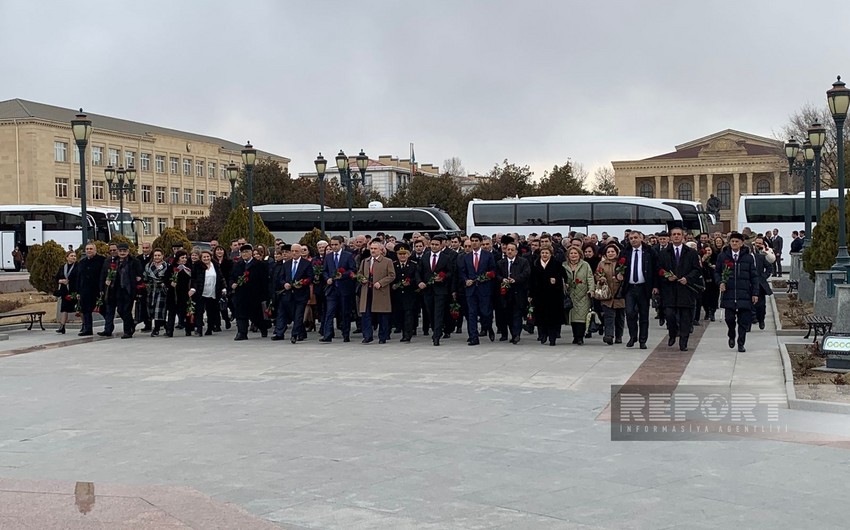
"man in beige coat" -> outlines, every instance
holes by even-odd
[[[390,336],[389,317],[392,312],[391,299],[391,286],[395,279],[395,269],[392,261],[383,256],[382,242],[374,241],[369,246],[370,257],[362,260],[358,271],[361,287],[359,310],[362,319],[363,343],[367,344],[373,342],[373,330],[372,321],[373,315],[378,319],[379,327],[379,344],[385,344]]]

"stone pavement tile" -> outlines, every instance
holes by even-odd
[[[264,515],[271,521],[287,525],[295,525],[305,528],[317,528],[329,530],[363,530],[379,528],[389,528],[401,530],[413,529],[434,530],[442,530],[448,528],[444,525],[435,523],[427,523],[399,515],[391,511],[382,511],[337,504],[323,500],[317,500],[298,504]]]
[[[571,481],[573,486],[557,491],[535,494],[506,502],[502,506],[521,511],[543,515],[586,524],[599,524],[595,521],[575,519],[572,515],[572,508],[580,506],[605,506],[610,500],[611,504],[616,504],[617,500],[628,494],[643,490],[641,487],[610,482],[603,480],[580,479]]]

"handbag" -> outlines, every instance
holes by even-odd
[[[573,303],[571,298],[568,292],[565,295],[563,299],[563,310],[566,311],[571,311],[573,308]]]

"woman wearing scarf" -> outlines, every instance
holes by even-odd
[[[530,296],[534,311],[535,324],[538,328],[538,339],[544,345],[548,339],[550,346],[554,345],[564,319],[564,269],[552,257],[552,249],[547,246],[539,249],[539,258],[534,261],[531,268],[530,283]]]
[[[154,249],[152,253],[152,259],[146,266],[144,272],[144,280],[147,287],[147,298],[148,314],[154,322],[154,328],[151,333],[151,337],[158,336],[161,328],[165,326],[167,315],[167,302],[169,275],[169,268],[164,259],[163,253],[161,249]]]
[[[59,320],[60,326],[55,332],[65,335],[65,329],[69,313],[73,313],[77,311],[78,294],[72,290],[78,283],[78,278],[79,272],[76,267],[77,255],[73,250],[66,253],[66,263],[60,268],[55,277],[59,286],[55,294],[60,300],[60,311]]]
[[[562,266],[566,272],[566,281],[567,289],[572,301],[573,306],[569,314],[569,319],[573,334],[573,344],[583,345],[587,326],[587,318],[591,309],[591,300],[589,295],[594,289],[593,273],[588,263],[582,259],[582,254],[578,248],[572,246],[567,252],[567,259]]]
[[[602,305],[604,321],[604,333],[603,340],[606,344],[621,343],[624,331],[625,313],[625,301],[620,290],[623,279],[623,273],[618,271],[618,267],[626,268],[620,264],[620,247],[615,243],[610,243],[605,247],[604,254],[596,271],[597,289],[592,292],[598,293],[607,289],[607,296],[597,296],[596,300]]]
[[[214,250],[213,260],[218,266],[225,281],[225,287],[228,293],[219,300],[219,307],[221,318],[225,323],[225,329],[231,329],[231,320],[228,309],[230,295],[231,295],[229,282],[227,280],[231,276],[233,265],[233,261],[228,258],[226,250],[222,246],[217,246]],[[212,329],[216,332],[222,331],[220,327]]]
[[[185,251],[181,250],[176,252],[174,257],[173,266],[168,272],[168,283],[169,285],[166,306],[167,306],[167,313],[166,336],[171,337],[173,336],[174,325],[175,319],[178,314],[186,315],[189,298],[189,290],[192,277],[192,270],[187,264],[188,256]],[[185,335],[190,337],[194,326],[190,323],[190,319],[185,319]]]

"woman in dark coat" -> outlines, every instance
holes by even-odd
[[[231,318],[228,309],[231,292],[229,279],[231,275],[233,266],[233,261],[228,257],[226,249],[218,245],[214,250],[213,261],[217,264],[222,275],[225,280],[225,286],[227,293],[224,298],[225,303],[219,302],[221,318],[225,323],[226,330],[231,328]],[[221,327],[212,329],[214,331],[221,331]]]
[[[737,321],[737,343],[739,352],[745,352],[745,346],[746,334],[752,323],[754,305],[758,300],[760,276],[756,268],[756,260],[747,247],[743,245],[743,235],[734,232],[730,237],[730,245],[723,250],[718,258],[715,274],[715,280],[719,287],[721,294],[720,306],[725,309],[725,320],[728,329],[729,347],[734,349],[736,340],[736,319]]]
[[[55,331],[64,335],[69,313],[78,312],[78,294],[75,289],[79,282],[79,269],[76,264],[77,260],[77,255],[73,250],[66,253],[66,263],[60,268],[55,277],[58,284],[57,294],[60,300],[60,312],[59,319],[60,327]]]
[[[211,335],[214,329],[220,329],[219,301],[225,289],[225,282],[220,270],[212,258],[212,252],[205,250],[201,252],[200,264],[194,269],[192,283],[190,287],[189,294],[195,304],[196,310],[193,320],[197,336],[203,336],[204,313],[207,315],[207,326],[206,335]]]
[[[148,303],[148,314],[153,321],[154,319],[155,326],[151,333],[151,336],[158,336],[162,327],[164,327],[167,319],[167,311],[168,285],[172,271],[164,259],[162,249],[153,249],[151,262],[146,265],[144,272],[144,280],[147,286],[147,299],[138,303]]]
[[[175,318],[179,313],[185,316],[189,299],[189,292],[192,276],[192,269],[187,265],[188,259],[188,254],[184,251],[180,250],[175,253],[173,264],[170,272],[167,302],[168,317],[166,327],[166,336],[171,337],[173,336]],[[185,332],[186,336],[190,336],[194,327],[187,321],[185,321]]]
[[[718,307],[719,290],[717,282],[715,281],[716,255],[714,254],[713,245],[706,245],[700,251],[700,262],[702,270],[703,279],[705,284],[705,290],[702,294],[702,307],[705,312],[704,320],[715,321],[715,314]]]
[[[539,259],[534,261],[531,268],[530,283],[530,293],[531,303],[534,307],[535,324],[538,328],[538,339],[544,344],[549,341],[550,346],[554,346],[557,337],[564,320],[564,285],[565,269],[552,258],[551,248],[545,247],[540,249]]]
[[[596,272],[603,258],[598,252],[597,246],[591,243],[587,243],[582,248],[582,259],[589,264],[591,272]],[[601,336],[604,330],[604,326],[597,325],[597,319],[591,318],[587,324],[586,333],[583,338],[591,338],[594,332],[598,331]],[[591,300],[591,309],[601,320],[604,314],[604,310],[600,300],[594,299]]]

